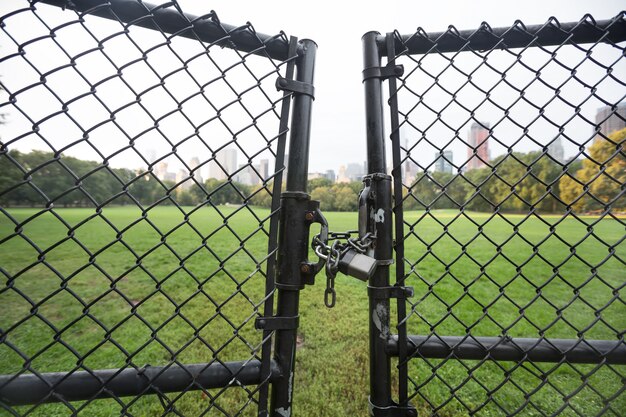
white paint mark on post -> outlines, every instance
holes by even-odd
[[[374,322],[377,328],[380,332],[380,338],[385,339],[385,341],[388,336],[390,331],[388,324],[388,313],[385,307],[381,304],[377,305],[373,316]]]
[[[376,209],[372,208],[370,214],[371,219],[375,221],[377,223],[384,223],[385,219],[385,213],[383,209],[381,208],[376,211],[374,210]]]
[[[382,332],[381,325],[382,327],[382,324],[376,310],[375,310],[373,311],[372,312],[372,319],[375,326],[378,330],[380,332]]]
[[[285,409],[282,407],[279,408],[274,411],[280,415],[284,417],[290,417],[291,413],[291,411],[290,407],[286,409]]]

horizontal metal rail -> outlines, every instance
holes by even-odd
[[[615,43],[626,41],[626,19],[619,17],[615,19],[598,21],[594,23],[586,21],[560,24],[554,19],[550,24],[525,26],[520,23],[511,27],[501,28],[491,28],[486,25],[481,26],[478,30],[470,30],[458,31],[451,29],[445,32],[427,33],[420,31],[410,35],[401,35],[401,39],[396,39],[396,53],[404,52],[411,55],[432,52],[456,52],[466,50],[482,50],[523,48],[529,46],[553,46],[565,43],[580,44],[600,42],[610,42]],[[386,54],[385,36],[381,35],[376,39],[382,54]]]
[[[451,358],[463,360],[480,360],[488,358],[500,361],[520,361],[525,360],[536,362],[602,363],[607,364],[626,364],[626,345],[625,341],[601,340],[514,338],[490,337],[448,336],[420,336],[410,335],[407,342],[407,351],[409,355],[414,355],[425,358]],[[394,335],[388,340],[387,351],[390,356],[399,356],[398,336]]]
[[[175,392],[226,387],[232,385],[257,385],[261,383],[261,362],[256,360],[241,362],[232,362],[163,367],[159,366],[148,366],[138,369],[116,369],[88,371],[44,373],[40,374],[4,375],[0,375],[0,402],[11,405],[18,405],[51,402],[88,400],[99,398],[134,396],[148,394]],[[280,372],[276,363],[272,361],[270,376],[270,382],[278,377]]]
[[[289,47],[287,36],[270,36],[250,30],[249,25],[243,25],[239,27],[226,24],[212,18],[213,15],[199,17],[180,12],[174,8],[158,6],[136,0],[41,0],[42,3],[84,12],[101,17],[116,20],[151,29],[157,29],[156,24],[160,30],[166,33],[198,40],[208,43],[217,43],[221,46],[270,57],[282,61],[287,60]]]

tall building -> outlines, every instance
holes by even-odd
[[[261,159],[259,163],[259,167],[258,171],[262,181],[266,181],[269,175],[269,160],[267,159]]]
[[[320,178],[325,178],[323,173],[319,172],[309,172],[307,178],[309,181],[312,180]]]
[[[606,136],[616,131],[626,128],[626,102],[622,102],[617,105],[615,111],[611,110],[611,106],[606,106],[598,110],[595,119],[599,134]]]
[[[258,183],[259,178],[254,169],[250,164],[241,164],[238,168],[238,172],[236,175],[234,180],[239,183],[247,185],[254,185]]]
[[[361,181],[363,176],[365,175],[364,168],[363,164],[355,163],[349,163],[346,168],[345,173],[345,174],[348,178],[349,181]]]
[[[346,166],[345,165],[341,165],[339,168],[337,178],[337,182],[340,183],[345,183],[350,182],[350,180],[347,174]]]
[[[561,164],[565,162],[564,151],[563,144],[562,146],[561,136],[559,136],[548,145],[548,154],[555,160]]]
[[[225,148],[218,152],[215,159],[209,163],[209,176],[218,180],[225,180],[235,172],[237,168],[237,151],[233,148]]]
[[[449,150],[446,150],[441,153],[437,152],[435,155],[435,161],[434,170],[435,172],[452,173],[453,171],[453,152]]]
[[[166,180],[167,178],[166,179],[168,172],[168,163],[164,161],[160,161],[156,166],[154,170],[156,177],[161,180]]]
[[[220,180],[225,178],[225,176],[222,170],[217,163],[215,159],[209,161],[208,166],[209,172],[208,177],[211,178]]]
[[[190,177],[187,171],[182,169],[179,169],[176,175],[175,180],[178,185],[181,189],[188,189],[191,184],[191,182],[186,180]]]
[[[200,162],[198,157],[194,157],[190,160],[189,165],[189,167],[191,171],[190,174],[191,177],[191,172],[193,172],[193,177],[197,183],[201,184],[203,183],[203,179],[201,175],[199,165],[200,167]]]
[[[467,170],[484,167],[489,159],[489,145],[488,141],[489,133],[489,123],[484,123],[480,124],[475,121],[471,126],[468,139],[469,147],[467,151],[467,158],[468,162],[466,166]]]
[[[419,167],[412,159],[408,159],[403,163],[404,167],[404,176],[403,176],[405,185],[406,184],[412,184],[415,179],[416,179],[419,168]]]
[[[324,172],[309,172],[308,175],[308,180],[312,180],[321,178],[329,180],[329,181],[334,183],[335,181],[335,174],[334,170],[327,170]]]
[[[153,148],[149,148],[147,152],[147,159],[150,164],[152,164],[156,161],[157,155],[156,150]]]

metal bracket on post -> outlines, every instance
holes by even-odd
[[[404,73],[404,69],[403,65],[389,65],[382,67],[373,67],[367,68],[362,71],[363,77],[363,81],[373,78],[377,78],[383,80],[393,77],[401,77]]]
[[[376,287],[368,286],[368,293],[369,297],[381,299],[388,299],[392,298],[403,299],[413,297],[414,293],[413,287],[390,286],[386,287]]]
[[[282,330],[297,329],[299,325],[299,316],[289,317],[275,317],[258,317],[255,321],[255,328],[259,330]]]
[[[375,406],[368,396],[369,412],[370,416],[375,417],[417,417],[418,414],[416,409],[411,405],[404,407],[394,404],[390,406],[382,407]]]
[[[314,95],[315,91],[314,86],[300,81],[288,79],[283,77],[279,77],[276,81],[276,87],[278,91],[284,91],[291,92],[295,94],[303,94],[315,99]]]
[[[293,279],[288,283],[281,280],[277,279],[275,284],[277,288],[288,290],[299,290],[304,289],[305,285],[313,285],[315,281],[315,276],[322,268],[324,262],[310,262],[307,258],[306,252],[309,240],[310,228],[312,224],[317,223],[321,224],[321,232],[324,236],[328,236],[328,224],[319,209],[319,201],[311,200],[308,194],[299,192],[283,192],[281,197],[283,201],[282,209],[290,218],[289,222],[290,232],[301,234],[302,238],[297,246],[286,248],[285,253],[287,257],[297,259],[303,259],[297,270],[292,270],[291,277],[298,277],[298,280]]]
[[[305,221],[309,228],[312,224],[316,223],[320,224],[320,234],[322,241],[327,241],[329,232],[328,229],[328,223],[320,210],[320,201],[310,200],[307,211],[304,217]],[[301,273],[303,282],[308,285],[314,285],[315,281],[315,276],[320,272],[324,265],[324,259],[320,259],[316,262],[312,262],[306,259],[301,265]]]

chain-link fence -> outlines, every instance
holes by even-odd
[[[0,311],[0,413],[10,415],[267,415],[270,382],[273,416],[291,415],[299,292],[323,265],[307,261],[310,223],[326,223],[306,190],[315,43],[258,33],[250,23],[237,27],[222,23],[214,12],[201,16],[186,15],[175,1],[153,6],[138,0],[13,0],[0,3],[0,114]],[[475,31],[378,35],[371,32],[364,36],[368,171],[359,202],[359,240],[348,241],[352,261],[337,250],[328,271],[326,304],[334,304],[333,278],[339,269],[369,282],[370,368],[370,415],[406,415],[622,415],[626,409],[625,279],[626,89],[626,18],[595,22],[590,16],[564,25],[553,19],[542,25],[494,29],[485,24]],[[386,174],[381,81],[388,81],[394,177]],[[287,192],[282,192],[288,118],[294,97]],[[390,298],[399,298],[397,336],[390,327]],[[391,356],[398,357],[398,403],[393,401]],[[395,267],[396,286],[389,286],[389,274]],[[392,204],[396,240],[392,239]]]
[[[459,31],[452,27],[445,32],[429,34],[421,29],[409,36],[394,33],[378,39],[389,60],[391,121],[394,153],[397,273],[397,285],[414,287],[415,296],[398,304],[399,332],[390,345],[393,355],[399,356],[401,404],[410,399],[420,415],[541,415],[623,415],[626,410],[625,276],[626,178],[626,102],[625,17],[623,13],[608,21],[596,22],[591,16],[567,25],[552,19],[540,26],[526,26],[519,21],[509,28],[493,29],[486,24],[474,31]]]
[[[291,92],[276,91],[277,79],[293,76],[296,41],[281,34],[269,36],[258,33],[250,23],[237,27],[222,23],[215,12],[196,17],[184,13],[175,1],[156,6],[133,0],[32,2],[16,0],[0,4],[1,86],[0,111],[4,117],[0,132],[0,415],[258,415],[266,410],[268,384],[272,374],[269,342],[273,332],[255,330],[255,319],[273,315],[274,272],[278,211]]]

